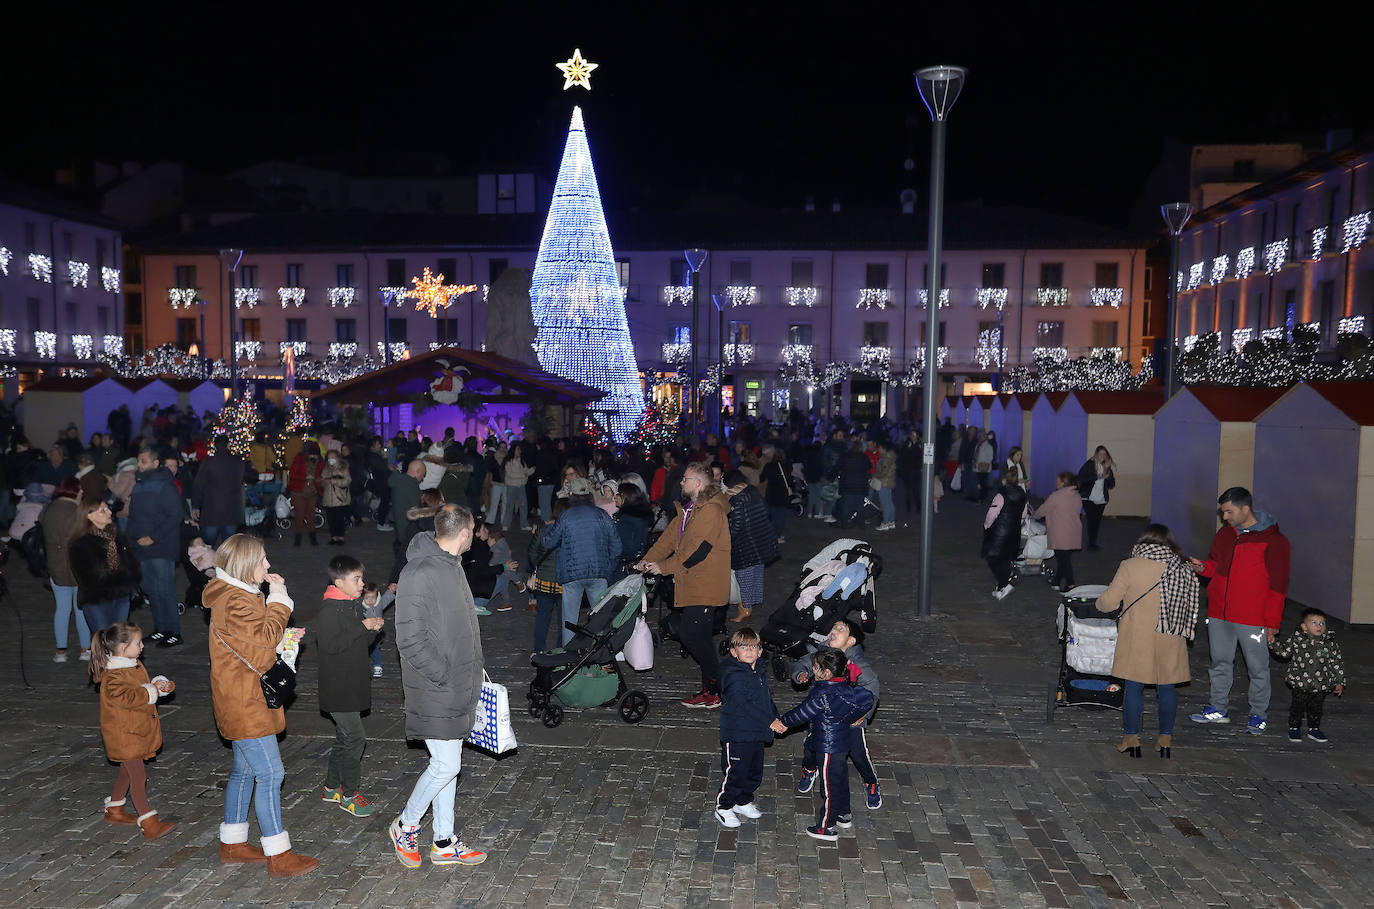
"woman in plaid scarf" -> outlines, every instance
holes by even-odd
[[[1117,751],[1141,757],[1139,738],[1145,684],[1155,684],[1158,698],[1159,734],[1155,748],[1163,759],[1170,757],[1172,733],[1177,710],[1175,685],[1190,680],[1186,641],[1193,639],[1199,608],[1199,587],[1196,575],[1182,558],[1179,544],[1169,528],[1161,524],[1150,524],[1132,548],[1131,557],[1122,562],[1110,586],[1096,602],[1099,612],[1118,612],[1119,629],[1112,675],[1124,680],[1123,737]]]

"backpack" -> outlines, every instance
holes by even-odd
[[[23,536],[20,542],[21,547],[27,560],[30,573],[36,577],[48,577],[46,543],[43,526],[39,523],[35,523]]]

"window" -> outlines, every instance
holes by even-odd
[[[125,294],[125,309],[124,320],[127,325],[133,326],[142,325],[142,292],[132,291]]]
[[[1288,234],[1290,249],[1297,249],[1297,237],[1300,220],[1300,203],[1295,202],[1289,207]]]
[[[978,324],[979,335],[980,341],[984,336],[985,331],[990,338],[991,333],[998,331],[1001,327],[1001,323],[997,321],[984,321],[980,320]]]
[[[308,340],[307,331],[307,319],[287,319],[285,322],[286,335],[285,340],[291,342]]]
[[[1005,280],[1005,265],[1001,263],[983,263],[982,268],[982,288],[1001,288],[1006,287]]]
[[[1323,337],[1335,337],[1335,302],[1334,287],[1335,283],[1332,279],[1319,282],[1318,287],[1319,310],[1318,317],[1321,323],[1321,330]]]
[[[1094,287],[1119,287],[1119,263],[1096,263],[1094,267]]]
[[[30,331],[35,331],[43,328],[41,316],[41,302],[38,298],[28,297],[26,301],[28,320],[28,327]]]
[[[1247,324],[1256,325],[1266,325],[1264,317],[1265,295],[1263,292],[1257,292],[1252,295],[1252,306],[1248,313]]]
[[[1289,288],[1284,291],[1283,323],[1282,324],[1290,329],[1296,322],[1296,288]],[[1279,323],[1277,323],[1270,327],[1278,327]]]
[[[1118,347],[1118,335],[1119,323],[1115,321],[1093,321],[1092,326],[1092,343],[1095,348],[1107,348]]]
[[[335,320],[336,334],[336,341],[345,343],[352,342],[356,342],[357,337],[356,332],[357,323],[355,318],[341,318]]]
[[[96,274],[100,273],[101,269],[105,266],[106,262],[107,243],[104,238],[96,238],[95,270]]]
[[[729,324],[729,334],[726,336],[731,339],[737,339],[738,343],[749,343],[751,340],[751,323],[742,321],[731,321]]]
[[[240,340],[251,341],[261,341],[261,326],[259,318],[244,318],[240,320]]]
[[[63,255],[65,259],[70,260],[75,258],[75,247],[73,233],[70,231],[63,231],[61,235]]]
[[[285,286],[290,287],[303,287],[303,265],[296,263],[288,263],[286,266],[286,273]]]
[[[923,265],[922,277],[923,287],[929,290],[929,263]],[[948,286],[946,282],[947,272],[947,263],[942,263],[940,271],[940,284],[942,289]]]
[[[863,325],[863,345],[871,347],[884,347],[888,345],[888,335],[889,327],[887,322],[871,322],[865,321]]]
[[[174,267],[174,286],[180,288],[188,288],[197,287],[196,265],[178,265]]]
[[[1333,226],[1337,224],[1339,219],[1339,210],[1340,186],[1333,186],[1327,191],[1326,204],[1326,215],[1325,224]],[[1329,231],[1328,236],[1335,232]]]
[[[443,274],[447,283],[455,283],[455,279],[457,270],[457,258],[439,258],[436,267],[437,272]]]
[[[674,323],[670,327],[673,343],[678,344],[691,344],[690,329],[688,325],[681,323]]]
[[[107,306],[99,306],[96,311],[97,319],[97,326],[96,337],[101,340],[106,335],[111,334],[110,327],[110,308]]]
[[[808,287],[813,286],[814,263],[811,259],[794,258],[791,262],[791,287]]]
[[[1152,282],[1153,268],[1148,266],[1144,270],[1144,290],[1149,293],[1152,289]]]
[[[1251,180],[1255,178],[1255,161],[1252,159],[1238,159],[1233,161],[1233,180]]]
[[[691,282],[691,273],[686,259],[674,259],[670,261],[668,285],[673,286],[688,286]]]
[[[401,258],[390,258],[386,260],[386,282],[387,286],[395,287],[400,286],[407,286],[406,273],[406,266],[405,259]]]
[[[865,267],[865,288],[889,288],[889,267],[887,263],[868,263]]]
[[[336,267],[336,286],[343,287],[354,287],[354,266],[351,264],[338,264]]]
[[[197,319],[180,317],[176,321],[175,330],[176,346],[183,351],[189,351],[190,347],[198,342],[197,325]]]
[[[788,325],[787,334],[787,343],[793,345],[811,345],[813,336],[812,325],[809,323],[792,323]]]
[[[25,222],[25,232],[26,252],[31,253],[38,252],[37,233],[37,225],[33,222]]]
[[[946,342],[946,322],[942,320],[938,323],[937,342],[937,346],[945,346]],[[921,328],[921,338],[920,342],[923,348],[926,343],[927,339],[926,323],[923,319],[920,324]]]
[[[1042,263],[1040,267],[1040,278],[1039,287],[1050,288],[1063,288],[1063,263]],[[1046,345],[1050,346],[1061,346],[1059,345]]]
[[[407,319],[403,318],[389,318],[389,335],[391,343],[408,343]]]
[[[1233,297],[1221,300],[1218,311],[1218,330],[1223,347],[1228,345],[1233,331],[1236,327],[1236,301]]]
[[[250,288],[259,287],[258,280],[258,271],[256,265],[240,265],[238,269],[239,281],[239,287],[246,288]]]
[[[1036,347],[1064,347],[1064,321],[1047,321],[1037,323],[1037,338]]]
[[[729,263],[729,284],[733,286],[748,286],[752,284],[752,270],[751,259],[732,259]]]
[[[508,260],[505,258],[494,258],[488,260],[488,275],[490,284],[494,284],[499,277],[508,269]]]
[[[619,285],[623,288],[628,287],[630,282],[630,261],[627,259],[616,259],[616,268]]]
[[[1261,246],[1269,240],[1269,212],[1265,211],[1260,216],[1259,233],[1256,244]]]
[[[435,321],[436,327],[436,341],[443,344],[456,345],[458,341],[458,331],[459,323],[457,319],[442,318]]]

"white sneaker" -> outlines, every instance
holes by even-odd
[[[89,648],[85,648],[81,650],[79,658],[82,661],[89,662],[91,658],[91,652]]]
[[[823,518],[825,523],[830,524],[837,523],[837,519],[834,516],[828,515]]]
[[[1006,585],[993,593],[993,597],[999,601],[1007,597],[1015,589],[1010,585]]]
[[[761,818],[762,812],[756,807],[754,803],[747,803],[745,804],[737,805],[732,809],[735,814],[751,820]]]
[[[53,663],[64,663],[68,661],[68,657],[65,651],[59,651],[54,654],[53,659]]]
[[[740,821],[733,809],[721,809],[719,808],[715,810],[715,815],[722,826],[732,829],[740,827]]]
[[[373,666],[372,677],[375,678],[383,678],[383,670],[382,666]]]

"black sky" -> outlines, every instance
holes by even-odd
[[[1328,128],[1371,129],[1370,67],[1354,33],[1323,17],[1311,26],[1252,7],[1230,18],[1149,19],[1145,5],[1107,5],[1003,15],[987,7],[967,19],[935,25],[920,12],[894,12],[888,4],[835,4],[807,13],[801,5],[733,4],[589,7],[504,4],[501,12],[416,11],[414,6],[317,9],[184,7],[176,14],[137,14],[64,32],[49,17],[1,61],[11,139],[0,146],[0,173],[39,184],[56,168],[90,159],[178,159],[216,170],[274,158],[356,149],[437,149],[450,153],[456,171],[524,165],[554,174],[571,105],[582,104],[607,207],[667,208],[720,201],[752,207],[799,207],[804,198],[893,208],[906,185],[928,196],[929,124],[912,82],[912,70],[936,62],[969,66],[970,78],[950,120],[948,190],[951,201],[1011,202],[1123,226],[1165,147],[1216,141],[1318,141]],[[555,64],[577,46],[597,64],[591,91],[563,90]]]

